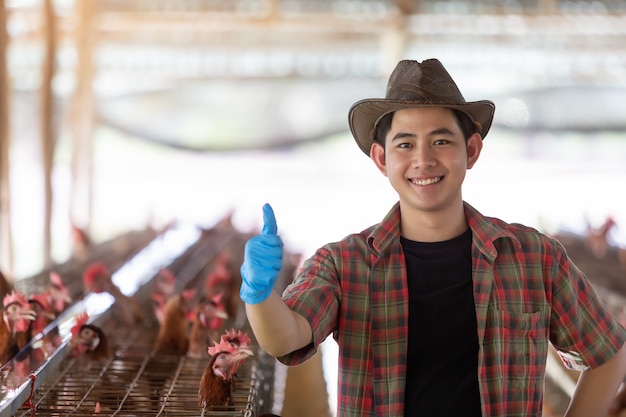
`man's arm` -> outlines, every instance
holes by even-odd
[[[285,355],[308,345],[313,341],[312,334],[312,330],[307,320],[299,314],[289,309],[276,292],[272,291],[269,297],[263,302],[256,304],[246,304],[246,310],[249,321],[255,336],[261,347],[269,354],[278,357]]]
[[[582,372],[580,376],[573,395],[568,409],[564,417],[603,417],[607,414],[609,407],[614,399],[618,388],[626,374],[626,344],[611,359],[602,365],[594,369],[589,369]]]
[[[244,250],[244,258],[241,268],[242,283],[240,290],[240,298],[245,302],[247,316],[255,336],[260,345],[267,353],[278,357],[290,353],[307,345],[312,342],[312,330],[307,320],[299,314],[292,311],[273,289],[282,266],[283,248],[282,239],[278,236],[276,220],[273,210],[269,204],[264,204],[263,209],[263,217],[264,223],[261,233],[250,238],[246,243]]]

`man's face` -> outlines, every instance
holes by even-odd
[[[452,110],[436,107],[397,110],[394,114],[390,129],[386,136],[385,149],[377,143],[372,148],[372,158],[383,174],[387,176],[391,184],[399,195],[401,207],[405,210],[416,210],[420,212],[430,212],[445,211],[449,206],[462,203],[461,187],[467,170],[473,166],[482,148],[482,142],[479,135],[473,135],[466,141]]]

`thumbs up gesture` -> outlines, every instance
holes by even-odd
[[[244,251],[244,260],[240,270],[242,278],[242,283],[240,291],[240,296],[243,301],[248,304],[258,304],[268,298],[278,277],[282,265],[283,249],[283,243],[277,232],[277,228],[275,216],[273,210],[269,204],[263,205],[263,217],[264,223],[261,234],[252,237],[246,243]]]

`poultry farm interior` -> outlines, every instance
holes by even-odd
[[[92,238],[70,260],[13,284],[28,297],[43,292],[57,272],[74,302],[0,368],[0,417],[36,415],[258,415],[275,412],[285,417],[332,416],[333,375],[322,375],[319,354],[302,366],[286,369],[255,346],[238,370],[232,410],[199,406],[198,389],[211,356],[203,345],[190,355],[160,351],[179,348],[180,335],[160,335],[165,295],[155,293],[166,270],[176,277],[176,293],[199,300],[207,276],[217,265],[224,246],[239,256],[244,236],[223,222],[212,229],[172,225],[166,229],[129,232],[101,244],[100,237],[141,224],[160,224],[176,217],[210,222],[231,206],[252,212],[268,199],[279,211],[283,236],[307,250],[372,223],[396,200],[384,181],[356,151],[344,119],[350,103],[383,92],[387,68],[397,58],[440,57],[459,79],[467,98],[493,98],[498,108],[489,142],[463,193],[470,202],[503,219],[525,223],[550,232],[565,224],[578,230],[581,213],[588,212],[596,219],[611,211],[622,227],[621,248],[607,247],[606,229],[558,236],[578,266],[591,278],[598,292],[626,325],[626,239],[621,192],[626,179],[623,110],[624,82],[625,1],[451,2],[435,1],[137,1],[20,1],[6,2],[9,91],[11,140],[5,139],[7,162],[11,142],[11,178],[18,184],[11,196],[17,277],[29,276],[47,262],[33,237],[43,233],[44,208],[49,196],[37,175],[41,170],[54,179],[54,207],[44,209],[52,217],[54,246],[62,257],[70,252],[69,225],[78,241],[87,237],[68,218],[86,228]],[[551,351],[547,370],[544,417],[563,417],[578,373],[566,371]],[[102,361],[87,367],[73,352],[73,331],[82,313],[107,336],[110,350]],[[121,294],[85,292],[81,277],[91,262],[104,262]],[[240,304],[212,337],[220,337],[226,330],[240,329],[253,338]],[[138,324],[126,324],[135,309],[121,295],[131,295],[147,317]],[[87,215],[92,193],[96,197],[92,215]],[[295,383],[288,382],[296,371],[303,377]],[[53,72],[50,59],[56,54],[58,66]],[[324,356],[336,368],[336,357]],[[54,104],[45,99],[53,90]],[[280,288],[291,278],[287,271]],[[0,220],[8,218],[0,206]],[[25,307],[24,316],[35,314]]]
[[[43,331],[2,367],[3,388],[0,409],[0,416],[59,415],[188,415],[256,416],[270,413],[280,402],[281,393],[274,393],[274,387],[284,385],[285,376],[274,360],[256,346],[238,292],[239,281],[238,271],[247,235],[221,223],[210,229],[172,225],[164,231],[147,230],[122,236],[93,250],[88,257],[81,259],[74,258],[54,270],[67,284],[73,302]],[[170,288],[176,295],[186,293],[198,301],[200,294],[207,294],[225,280],[210,280],[211,274],[224,266],[228,267],[230,289],[219,288],[228,315],[215,330],[214,340],[226,331],[251,336],[250,350],[253,356],[244,359],[237,371],[230,405],[199,404],[198,393],[203,373],[211,357],[207,351],[210,345],[201,345],[202,356],[158,348],[158,341],[162,336],[159,330],[167,318],[158,316],[158,308],[164,306],[157,298],[157,284],[166,272],[175,278]],[[79,314],[89,315],[89,324],[100,328],[108,341],[110,354],[101,361],[81,361],[71,350],[72,326],[76,325]],[[111,269],[113,283],[131,297],[127,300],[116,299],[108,293],[84,292],[82,273],[96,262]],[[36,293],[48,284],[50,270],[18,282],[13,289],[28,294]],[[128,323],[119,313],[124,302],[140,303],[146,318],[138,323]],[[277,286],[285,286],[292,278],[295,265],[284,266]],[[59,342],[54,347],[42,342],[51,334],[57,334]],[[285,263],[296,261],[298,256],[285,256]]]
[[[245,241],[250,235],[237,231],[227,220],[210,229],[173,225],[162,231],[148,230],[129,233],[94,247],[89,252],[15,284],[14,290],[27,294],[37,294],[50,283],[50,276],[62,277],[72,301],[53,321],[1,369],[3,386],[0,402],[0,416],[95,415],[259,416],[280,413],[286,390],[284,368],[255,345],[237,289],[240,281],[238,273]],[[181,352],[163,350],[158,343],[167,318],[159,315],[166,303],[158,296],[166,294],[198,300],[198,295],[218,291],[229,317],[222,320],[212,336],[216,347],[219,334],[241,332],[252,338],[253,355],[242,362],[237,371],[230,405],[200,405],[198,395],[202,377],[212,355],[192,355],[192,346]],[[623,278],[619,249],[608,244],[599,254],[597,235],[582,237],[576,234],[562,233],[557,235],[581,269],[595,279],[594,285],[601,296],[620,318],[626,318]],[[544,415],[554,417],[563,416],[578,374],[564,369],[552,351],[548,361]],[[72,328],[84,313],[90,317],[90,324],[101,328],[109,343],[110,353],[101,361],[83,362],[71,350]],[[97,264],[111,268],[113,283],[133,297],[127,300],[115,298],[108,293],[85,292],[84,278],[90,267]],[[298,253],[288,253],[276,289],[281,291],[291,280],[300,260]],[[138,303],[146,316],[138,323],[128,322],[119,312],[124,302]],[[320,404],[326,399],[313,395],[313,400],[299,397],[299,401]],[[59,342],[52,347],[44,341],[57,334]],[[319,413],[330,414],[325,405]],[[227,288],[223,284],[232,285],[229,297]],[[210,348],[204,343],[199,350]],[[224,279],[230,273],[232,280]]]

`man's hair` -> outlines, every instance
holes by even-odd
[[[470,136],[480,131],[478,127],[466,113],[456,109],[451,109],[463,134],[466,142]],[[390,112],[383,116],[375,127],[374,137],[373,138],[374,142],[378,143],[385,147],[385,138],[391,127],[394,112]]]

